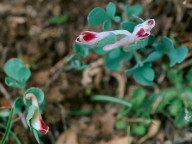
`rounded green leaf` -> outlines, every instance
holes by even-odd
[[[146,79],[145,79],[139,69],[137,69],[133,75],[134,80],[139,83],[143,85],[145,85],[149,86],[153,85],[153,82]]]
[[[150,53],[148,57],[142,61],[144,63],[151,62],[156,60],[162,57],[162,53],[158,52],[159,51],[155,51],[151,53]]]
[[[166,50],[169,50],[174,49],[173,43],[172,42],[168,37],[164,36],[163,36],[162,40],[164,47],[165,45]]]
[[[21,60],[17,58],[13,58],[9,60],[5,63],[4,67],[4,71],[6,74],[8,76],[18,81],[19,81],[18,73],[19,69],[23,67],[23,64]]]
[[[142,66],[141,72],[144,78],[149,81],[153,81],[155,76],[154,70],[149,67],[145,67],[147,66],[143,67]]]
[[[177,62],[180,63],[183,61],[186,56],[188,52],[188,51],[187,47],[183,46],[183,47],[176,48],[176,51],[178,58]]]
[[[88,15],[88,19],[87,17],[88,21],[88,24],[91,26],[99,26],[100,25],[105,21],[109,19],[110,19],[103,8],[99,7],[94,8]]]
[[[116,9],[116,5],[114,3],[110,2],[109,2],[106,7],[106,12],[109,17],[113,18],[115,15]]]
[[[73,46],[74,52],[78,54],[80,56],[84,58],[85,57],[88,55],[90,47],[89,45],[83,45],[82,43],[82,45],[75,43]]]
[[[134,28],[137,24],[133,22],[125,22],[121,23],[121,25],[122,29],[127,30],[130,32],[133,32]]]
[[[106,20],[103,24],[103,30],[109,30],[112,26],[112,25],[110,20]]]
[[[142,5],[141,4],[138,4],[134,5],[132,9],[133,9],[133,15],[139,16],[141,14],[142,10]]]
[[[120,69],[121,63],[123,59],[123,55],[121,49],[117,48],[118,49],[113,50],[107,54],[107,56],[105,58],[105,65],[107,69],[114,71],[116,71]]]
[[[146,129],[144,125],[142,124],[138,125],[134,125],[132,129],[134,131],[132,132],[139,136],[141,136],[145,134],[146,133]]]
[[[121,18],[119,16],[115,16],[114,18],[113,16],[113,20],[117,23],[120,22]]]
[[[27,90],[26,91],[24,95],[26,96],[28,93],[33,93],[36,97],[38,101],[39,104],[42,104],[44,101],[44,95],[43,91],[39,88],[31,88]],[[31,106],[32,104],[31,100],[27,100],[25,99],[26,104],[27,106]]]
[[[22,86],[15,80],[9,77],[6,77],[5,80],[5,84],[11,87],[18,88],[22,88]]]
[[[18,75],[19,81],[20,82],[23,84],[25,84],[30,77],[31,75],[31,73],[29,69],[25,67],[21,67],[18,71]]]

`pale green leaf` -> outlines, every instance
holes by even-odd
[[[99,26],[100,25],[105,21],[109,19],[110,19],[103,8],[99,7],[94,8],[88,15],[88,19],[87,17],[88,21],[88,24],[91,26]]]

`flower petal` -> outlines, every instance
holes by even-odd
[[[32,105],[36,106],[38,108],[34,113],[32,117],[30,123],[31,121],[31,126],[38,131],[43,134],[46,134],[48,132],[49,128],[42,119],[40,112],[39,105],[36,97],[33,93],[29,93],[24,97],[29,100],[31,99],[32,101]]]
[[[37,110],[34,115],[32,119],[31,118],[31,123],[32,127],[38,131],[43,134],[46,134],[48,132],[49,128],[42,119],[40,114],[39,110]]]
[[[134,35],[139,39],[145,38],[146,37],[150,35],[150,32],[155,25],[155,20],[153,19],[149,19],[147,20],[141,24],[137,25],[134,29],[133,34]]]

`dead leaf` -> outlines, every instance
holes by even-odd
[[[78,144],[77,140],[77,136],[75,132],[73,131],[75,130],[69,129],[67,131],[62,133],[59,137],[56,142],[56,144]]]
[[[152,124],[149,128],[148,133],[140,139],[139,140],[137,143],[140,144],[144,143],[147,139],[154,137],[157,133],[159,131],[160,127],[161,124],[159,120],[154,120]]]
[[[114,124],[116,120],[114,114],[114,112],[112,111],[110,111],[104,115],[100,118],[101,124],[102,129],[101,132],[106,135],[109,134],[111,134],[114,130]]]
[[[115,138],[108,142],[107,144],[128,144],[128,138],[126,135],[125,137],[123,137]],[[131,144],[133,139],[134,138],[130,137],[130,142],[129,140],[130,143],[129,144]]]

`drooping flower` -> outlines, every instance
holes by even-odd
[[[112,33],[116,35],[127,35],[131,33],[125,30],[113,30],[115,31],[100,32],[85,31],[80,34],[76,39],[76,42],[82,44],[93,45],[97,43],[101,40],[105,38],[111,33]]]
[[[138,24],[137,27],[136,25],[132,34],[135,36],[136,36],[137,39],[141,39],[146,37],[150,35],[150,32],[155,25],[155,20],[153,19],[149,19],[147,20],[141,24]]]
[[[46,134],[48,132],[49,128],[45,123],[42,118],[40,111],[38,102],[36,97],[33,93],[29,93],[24,97],[28,100],[32,100],[32,105],[36,107],[37,108],[33,114],[31,119],[30,121],[31,127],[32,127],[38,131],[43,134]]]
[[[102,32],[95,32],[87,31],[83,32],[77,37],[76,42],[82,44],[93,45],[97,44],[97,43],[105,38],[107,39],[107,36],[111,33],[115,34],[116,36],[120,35],[124,35],[124,37],[120,39],[117,39],[117,41],[111,44],[106,44],[103,48],[103,50],[107,51],[111,50],[115,48],[127,46],[129,44],[137,41],[150,35],[150,32],[155,25],[155,20],[153,19],[149,19],[140,24],[136,25],[132,33],[128,32],[130,31],[122,30],[118,30]]]

